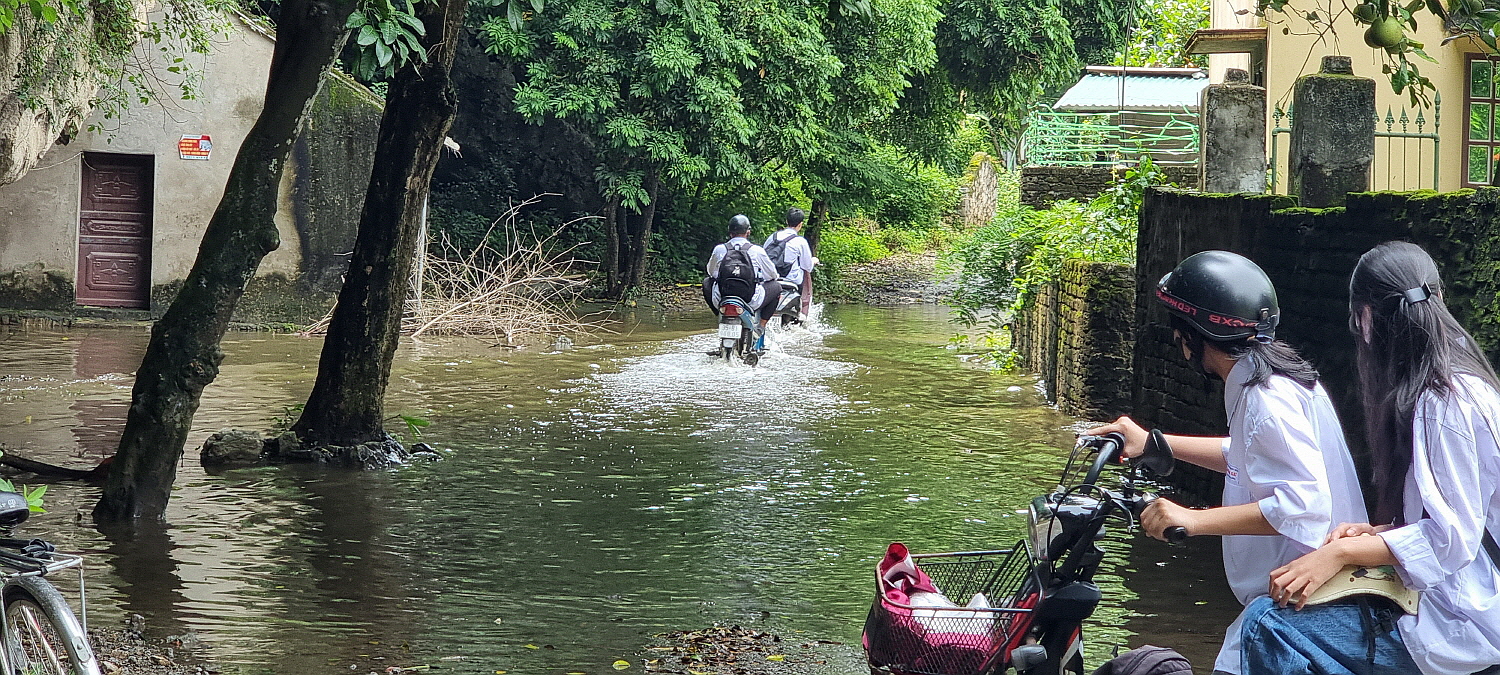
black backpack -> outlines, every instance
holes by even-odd
[[[737,246],[726,245],[726,252],[717,270],[717,281],[721,298],[737,297],[747,303],[753,298],[758,276],[747,250],[751,246],[747,243]]]
[[[777,271],[780,276],[784,277],[791,271],[793,263],[784,260],[786,246],[790,240],[800,235],[794,234],[784,239],[778,239],[774,234],[765,248],[766,253],[774,263]]]

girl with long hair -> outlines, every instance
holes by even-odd
[[[1270,595],[1249,607],[1242,630],[1244,673],[1423,673],[1427,675],[1463,675],[1500,672],[1500,557],[1492,532],[1500,531],[1500,381],[1475,342],[1446,309],[1437,267],[1422,248],[1406,242],[1387,242],[1364,254],[1350,280],[1350,308],[1373,476],[1372,523],[1339,525],[1324,546],[1270,573]],[[1346,566],[1393,566],[1406,586],[1421,592],[1417,614],[1404,614],[1383,599],[1366,596],[1314,606],[1303,603]]]

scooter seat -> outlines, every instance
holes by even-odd
[[[14,492],[0,492],[0,527],[9,527],[22,523],[29,517],[30,511],[29,506],[24,496]]]

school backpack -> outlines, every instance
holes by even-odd
[[[776,269],[779,275],[785,277],[791,270],[794,263],[784,260],[786,247],[790,240],[800,235],[794,233],[783,239],[778,239],[774,234],[765,248],[766,253],[775,264]]]
[[[748,253],[749,243],[735,246],[726,245],[726,252],[717,270],[717,281],[721,298],[737,297],[748,303],[753,298],[757,280],[756,271]]]

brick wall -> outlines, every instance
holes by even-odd
[[[1065,261],[1059,280],[1040,289],[1030,307],[1018,317],[1015,334],[1021,367],[1043,378],[1048,399],[1054,401],[1068,414],[1095,420],[1112,419],[1127,410],[1131,401],[1129,369],[1133,346],[1131,322],[1134,313],[1133,274],[1130,266],[1074,260]]]
[[[1282,315],[1278,336],[1295,346],[1317,366],[1341,416],[1358,463],[1363,465],[1362,418],[1357,399],[1352,336],[1348,332],[1347,280],[1359,256],[1383,240],[1404,239],[1422,246],[1432,254],[1443,274],[1448,305],[1458,319],[1473,332],[1493,362],[1500,354],[1500,306],[1496,297],[1500,275],[1500,189],[1484,189],[1442,193],[1351,193],[1344,208],[1316,209],[1291,208],[1291,198],[1259,195],[1205,195],[1161,189],[1148,193],[1141,214],[1136,271],[1135,345],[1133,360],[1133,414],[1144,423],[1173,433],[1222,434],[1227,427],[1218,385],[1191,371],[1171,341],[1167,312],[1151,297],[1156,281],[1189,254],[1214,248],[1235,251],[1257,262],[1277,286]]]
[[[1091,200],[1113,185],[1116,179],[1116,170],[1109,167],[1024,167],[1021,171],[1021,204],[1036,208],[1045,208],[1054,202],[1070,199],[1082,202]],[[1196,165],[1162,167],[1172,182],[1180,186],[1189,187],[1196,186],[1198,182],[1198,169]]]

